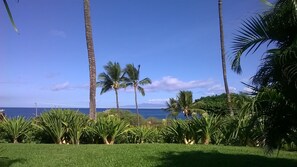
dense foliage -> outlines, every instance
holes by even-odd
[[[261,64],[252,81],[256,94],[254,108],[259,116],[263,117],[264,125],[264,132],[266,140],[266,145],[270,148],[280,147],[283,142],[291,142],[292,138],[296,133],[297,129],[297,102],[296,98],[297,90],[297,9],[297,0],[277,0],[269,10],[263,13],[244,21],[243,25],[236,36],[235,36],[233,48],[234,53],[233,58],[232,69],[239,73],[242,71],[240,63],[243,53],[250,54],[255,54],[259,47],[264,47],[266,50],[264,55],[261,60]]]

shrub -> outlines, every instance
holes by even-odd
[[[23,117],[17,117],[10,119],[4,118],[4,120],[1,125],[4,131],[8,136],[13,143],[18,143],[21,139],[23,137],[27,135],[27,133],[30,129],[31,125],[31,121],[27,120]]]
[[[97,119],[92,128],[93,133],[99,136],[103,139],[104,144],[114,144],[117,137],[118,137],[127,132],[129,127],[129,123],[125,122],[127,121],[122,120],[116,116],[112,115],[105,117],[97,117]]]

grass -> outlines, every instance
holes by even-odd
[[[268,156],[264,155],[263,150],[255,148],[245,147],[218,146],[192,145],[166,144],[130,144],[108,145],[64,145],[42,144],[0,144],[0,148],[3,150],[0,154],[0,167],[17,167],[26,166],[35,167],[45,166],[66,167],[83,166],[87,167],[100,166],[118,167],[123,166],[134,167],[138,166],[147,167],[152,166],[161,167],[172,166],[179,167],[184,166],[211,167],[224,166],[233,167],[237,166],[244,167],[263,167],[267,166],[272,167],[297,167],[297,152],[280,152],[278,158],[275,154]]]

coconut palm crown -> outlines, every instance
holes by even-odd
[[[145,92],[143,87],[140,87],[144,85],[150,84],[152,83],[150,78],[147,78],[147,77],[141,80],[140,79],[140,66],[139,64],[137,68],[133,65],[135,64],[127,64],[125,69],[124,69],[126,76],[127,77],[124,77],[125,82],[126,86],[130,86],[134,88],[135,102],[136,110],[138,117],[137,116],[138,124],[139,126],[139,115],[137,99],[137,89],[141,94],[143,96],[145,96]]]
[[[123,72],[119,63],[117,62],[113,62],[109,61],[104,67],[104,68],[106,72],[103,72],[98,75],[98,79],[97,86],[102,87],[100,94],[106,93],[107,91],[114,90],[116,95],[116,101],[117,109],[119,112],[119,105],[118,94],[118,90],[125,87],[125,85],[123,81],[124,72]]]

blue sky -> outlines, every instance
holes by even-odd
[[[139,96],[138,101],[142,107],[150,105],[161,106],[168,98],[175,97],[179,90],[191,90],[195,99],[204,96],[219,94],[224,92],[221,66],[217,1],[179,0],[91,0],[91,13],[97,70],[97,75],[104,71],[103,66],[109,61],[117,61],[124,67],[127,63],[141,64],[140,78],[150,77],[153,81],[152,85],[145,87],[146,97]],[[84,28],[83,11],[83,0],[21,0],[20,2],[14,1],[8,1],[20,34],[14,31],[5,12],[4,5],[0,5],[0,13],[1,17],[0,24],[0,107],[32,107],[36,104],[41,107],[88,107],[89,101],[89,77],[87,53]],[[266,9],[265,5],[258,0],[237,1],[233,0],[224,0],[223,8],[226,50],[228,55],[227,62],[229,87],[231,91],[238,92],[246,89],[240,81],[249,82],[250,77],[257,71],[262,52],[242,58],[243,73],[239,75],[230,70],[231,42],[242,21]],[[97,88],[97,95],[96,99],[98,108],[115,107],[115,95],[113,91],[100,95],[101,88]],[[120,106],[124,107],[135,104],[132,89],[120,90],[119,96]]]

